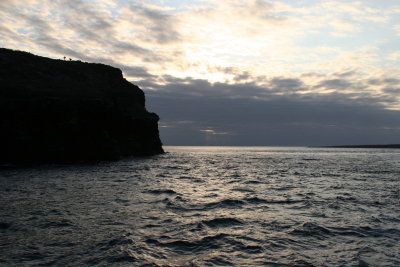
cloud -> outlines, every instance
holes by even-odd
[[[131,23],[132,28],[133,28],[141,33],[137,36],[143,41],[149,43],[161,45],[173,43],[180,41],[181,37],[179,33],[175,29],[175,24],[179,22],[177,20],[174,16],[166,14],[164,11],[151,6],[131,5],[130,7],[123,10],[123,18]]]
[[[348,21],[342,20],[335,20],[330,23],[332,27],[333,27],[337,30],[341,31],[350,32],[358,31],[359,29],[359,27],[353,23],[352,23]]]
[[[307,1],[301,4],[288,1],[236,0],[205,0],[182,4],[178,1],[175,7],[160,5],[161,1],[149,1],[85,0],[9,0],[0,2],[0,46],[26,50],[37,54],[59,58],[65,56],[85,61],[109,64],[122,69],[126,78],[146,89],[149,110],[157,111],[161,117],[161,131],[170,145],[194,142],[198,144],[327,144],[344,140],[367,143],[372,140],[394,140],[394,129],[398,129],[398,112],[400,108],[399,81],[399,52],[395,50],[399,22],[396,9],[387,4],[375,4],[369,1]]]
[[[272,88],[279,92],[279,91],[290,92],[303,90],[303,83],[300,79],[296,78],[287,78],[279,77],[275,77],[270,80],[269,85]]]
[[[377,104],[381,105],[384,103],[396,105],[397,100],[389,95],[383,95],[379,93],[381,88],[388,87],[398,86],[400,80],[397,77],[395,73],[378,73],[373,76],[364,74],[364,75],[352,70],[348,70],[331,74],[309,73],[294,77],[290,77],[280,76],[276,77],[260,76],[254,76],[247,73],[236,72],[234,69],[223,70],[228,72],[234,77],[231,81],[226,83],[216,82],[211,82],[205,79],[196,79],[192,77],[180,78],[168,75],[164,76],[154,76],[152,82],[146,81],[144,85],[141,81],[138,83],[146,89],[151,89],[151,95],[162,95],[166,97],[173,94],[173,97],[186,98],[206,96],[212,98],[217,98],[236,99],[240,98],[247,99],[258,99],[269,100],[284,96],[292,98],[307,99],[313,100],[315,96],[321,95],[326,98],[340,96],[342,102],[347,99],[363,101],[371,100],[368,104]],[[237,76],[246,78],[238,80]]]
[[[388,60],[393,61],[399,61],[400,59],[400,51],[395,51],[397,52],[390,53],[387,57]]]
[[[336,71],[349,62],[354,66],[364,69],[366,59],[372,60],[370,55],[361,55],[357,58],[340,56],[354,54],[355,50],[337,49],[337,59],[332,59],[330,53],[296,44],[296,40],[306,37],[319,36],[328,27],[333,26],[335,34],[341,34],[357,31],[364,27],[361,24],[382,13],[380,10],[358,2],[326,1],[322,3],[316,2],[300,7],[279,1],[263,1],[259,0],[241,1],[237,0],[223,1],[200,1],[180,9],[154,4],[141,4],[140,1],[130,2],[106,0],[92,2],[87,0],[29,1],[9,0],[1,12],[4,37],[3,43],[14,46],[16,38],[22,38],[24,42],[18,41],[18,47],[30,47],[33,52],[39,51],[56,57],[65,56],[61,53],[76,51],[68,57],[84,56],[83,60],[94,58],[108,58],[125,65],[145,67],[148,71],[162,75],[167,74],[180,77],[188,76],[222,82],[230,78],[222,73],[212,73],[206,70],[221,67],[239,67],[242,72],[258,76],[270,73],[277,76],[301,69],[305,72],[320,70],[322,65],[325,70]],[[18,33],[21,28],[28,33]],[[243,80],[245,76],[235,76]],[[381,57],[375,56],[375,61]]]
[[[335,89],[335,90],[342,89],[346,90],[347,89],[352,88],[352,83],[345,79],[326,79],[328,80],[324,80],[319,84],[318,84],[316,88]]]
[[[395,31],[397,36],[400,36],[400,24],[396,24],[398,25],[394,25],[393,27]]]
[[[186,145],[191,144],[204,145],[310,145],[380,143],[398,143],[398,132],[393,130],[400,127],[400,110],[387,110],[385,107],[391,104],[396,106],[399,91],[397,87],[399,83],[398,78],[381,75],[374,78],[368,77],[360,81],[354,81],[352,77],[358,77],[357,72],[352,70],[328,75],[305,74],[304,78],[276,77],[270,78],[262,77],[263,85],[253,83],[231,84],[211,83],[206,80],[187,78],[163,77],[163,84],[153,85],[152,90],[146,90],[148,108],[160,114],[162,124],[167,126],[160,129],[165,144],[176,145]],[[376,94],[372,87],[382,88],[381,94]],[[176,123],[181,121],[190,123]]]
[[[396,87],[390,88],[392,87],[386,87],[388,88],[383,88],[382,91],[391,95],[395,95],[400,96],[400,87]]]
[[[190,144],[205,145],[319,145],[342,144],[383,143],[398,143],[398,133],[386,129],[397,129],[400,125],[400,112],[386,110],[375,104],[366,105],[355,100],[342,103],[343,95],[324,97],[316,95],[303,98],[299,96],[295,98],[278,97],[268,100],[211,98],[207,97],[185,98],[170,96],[153,95],[147,91],[148,107],[159,114],[162,122],[168,124],[177,120],[191,120],[192,123],[184,125],[170,125],[171,127],[160,129],[161,136],[165,144],[174,145],[186,145]],[[212,140],[203,134],[214,136]]]

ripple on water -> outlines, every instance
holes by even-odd
[[[331,235],[331,231],[325,227],[321,226],[316,223],[312,222],[307,222],[302,224],[302,225],[291,230],[288,232],[292,235],[303,236],[307,236],[307,237],[311,236],[318,237],[328,237]]]
[[[229,208],[236,208],[245,204],[246,203],[242,200],[236,199],[224,199],[222,200],[205,204],[204,207],[207,208],[212,209],[220,207]]]
[[[184,252],[197,252],[207,250],[220,248],[227,242],[228,234],[221,233],[214,235],[206,236],[196,240],[183,240],[163,241],[159,241],[155,239],[150,238],[146,240],[146,243],[156,245],[162,247],[167,247],[177,251]]]
[[[304,148],[220,148],[171,148],[171,153],[149,158],[135,158],[114,162],[68,166],[59,165],[34,168],[0,170],[0,266],[10,266],[308,266],[400,266],[400,243],[399,194],[400,152],[369,150],[363,152],[337,149],[332,150]]]
[[[171,189],[156,189],[152,190],[148,190],[144,191],[146,193],[158,195],[164,194],[171,195],[177,194],[178,193]]]
[[[201,221],[201,223],[206,225],[209,227],[214,228],[223,227],[227,227],[235,225],[242,225],[243,223],[242,221],[235,218],[216,218],[209,220],[205,220]]]

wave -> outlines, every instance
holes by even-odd
[[[315,223],[311,222],[307,222],[305,223],[304,223],[299,227],[290,231],[289,233],[293,235],[308,236],[326,236],[331,234],[331,231],[328,229]]]
[[[227,234],[220,233],[215,235],[206,236],[196,240],[177,240],[166,242],[159,241],[155,239],[149,238],[146,241],[146,243],[163,247],[167,247],[171,249],[182,251],[187,251],[191,252],[196,251],[196,252],[210,249],[217,249],[222,247],[223,243],[226,243],[226,240],[229,235]]]
[[[171,189],[157,189],[153,190],[147,190],[143,192],[146,193],[158,195],[164,194],[171,195],[177,194],[178,193]]]
[[[212,228],[223,227],[227,227],[235,225],[242,225],[243,223],[242,221],[235,218],[216,218],[209,220],[205,220],[201,221],[201,223],[207,225],[207,226]]]
[[[224,199],[222,200],[205,204],[205,207],[208,208],[224,207],[227,208],[234,208],[242,205],[246,203],[242,200],[234,199]]]
[[[40,227],[44,229],[50,228],[54,228],[69,227],[73,226],[73,223],[71,221],[64,219],[63,220],[55,221],[46,221],[40,224]]]

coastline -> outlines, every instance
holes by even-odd
[[[400,144],[385,144],[383,145],[347,145],[329,146],[318,146],[316,147],[329,148],[383,148],[394,149],[398,149],[400,148]]]

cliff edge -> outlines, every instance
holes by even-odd
[[[29,53],[0,48],[0,163],[43,162],[71,162],[93,160],[107,160],[136,155],[151,155],[163,153],[162,145],[159,137],[158,126],[159,117],[154,113],[148,112],[145,107],[145,97],[143,91],[123,78],[121,70],[107,65],[72,61],[58,60],[37,56]]]

